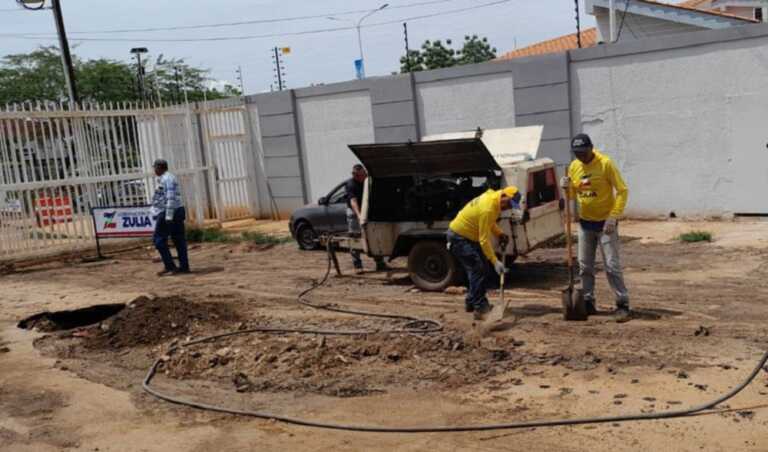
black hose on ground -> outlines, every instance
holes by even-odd
[[[737,395],[753,381],[768,361],[768,351],[766,351],[746,379],[726,394],[712,401],[685,409],[653,413],[641,413],[612,416],[565,419],[540,420],[478,425],[450,426],[385,427],[379,426],[329,423],[259,411],[233,409],[217,405],[207,404],[165,394],[151,387],[151,382],[163,360],[158,358],[149,369],[142,383],[142,387],[146,392],[159,399],[175,404],[210,411],[279,421],[303,426],[328,429],[363,432],[388,433],[412,433],[465,432],[579,425],[587,424],[666,419],[690,416],[709,410]],[[331,330],[260,327],[213,335],[171,347],[166,354],[170,355],[179,349],[232,336],[257,333],[286,334],[290,333],[324,335],[352,335],[413,333],[425,334],[442,330],[442,325],[437,321],[406,316],[373,313],[343,309],[328,305],[315,305],[306,300],[305,296],[327,283],[331,268],[330,243],[329,239],[328,267],[322,280],[299,294],[297,301],[304,306],[348,314],[402,320],[407,322],[402,329],[378,330]]]

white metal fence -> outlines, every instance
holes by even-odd
[[[99,206],[141,205],[150,202],[155,181],[151,166],[155,158],[166,158],[172,170],[180,179],[190,222],[201,223],[206,219],[223,220],[251,215],[252,176],[242,116],[236,110],[210,109],[198,113],[188,106],[142,108],[136,105],[89,105],[73,110],[57,105],[29,105],[0,108],[0,260],[70,251],[93,246],[93,227],[89,209]],[[197,122],[205,124],[202,144],[197,129]]]

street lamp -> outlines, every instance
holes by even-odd
[[[134,54],[137,58],[137,82],[138,86],[139,96],[142,100],[145,100],[144,87],[144,78],[143,76],[144,72],[143,67],[141,61],[141,54],[148,53],[148,48],[144,47],[131,48],[130,53]]]
[[[389,7],[388,3],[385,3],[377,8],[367,13],[357,21],[353,21],[334,17],[327,17],[327,19],[337,21],[348,22],[354,25],[357,31],[360,58],[359,59],[359,67],[357,67],[357,76],[359,80],[365,78],[364,61],[363,49],[361,35],[361,25],[364,20],[377,12]]]
[[[60,2],[60,0],[51,0],[51,8],[53,12],[58,35],[65,80],[71,105],[70,108],[76,108],[78,101],[78,92],[77,94],[75,75],[72,60],[66,34]],[[40,10],[45,9],[45,4],[46,0],[15,0],[24,8],[30,10]]]

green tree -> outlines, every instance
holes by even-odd
[[[136,99],[135,75],[129,66],[122,62],[104,59],[91,60],[78,64],[76,74],[77,85],[80,93],[81,100],[87,102],[117,102],[130,101]]]
[[[480,38],[476,35],[465,36],[462,49],[458,53],[458,64],[474,64],[489,61],[496,58],[496,47],[491,47],[486,37]]]
[[[480,63],[496,58],[496,49],[491,47],[487,38],[480,38],[475,35],[465,37],[462,48],[458,51],[451,48],[452,41],[447,39],[444,46],[441,40],[425,41],[420,50],[410,50],[408,56],[400,57],[401,73],[421,71],[449,67],[457,65]]]
[[[65,102],[67,95],[59,51],[56,46],[41,47],[31,53],[8,55],[0,61],[0,103],[19,103],[29,101]],[[222,90],[211,89],[206,86],[209,79],[207,70],[190,66],[181,59],[167,59],[160,55],[156,60],[146,59],[142,62],[144,66],[144,85],[147,98],[156,101],[160,98],[165,102],[183,102],[185,89],[189,101],[210,100],[241,95],[239,91],[229,84]],[[135,63],[101,59],[83,61],[73,55],[78,91],[83,102],[118,102],[139,100]]]

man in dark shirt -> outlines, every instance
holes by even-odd
[[[364,183],[367,177],[367,173],[362,165],[358,164],[353,166],[352,177],[345,184],[347,200],[347,218],[348,232],[353,236],[361,236],[361,210],[364,188]],[[359,250],[354,249],[350,249],[355,270],[358,274],[363,272],[363,266]],[[387,269],[382,257],[375,257],[376,267],[376,271],[383,271]]]

